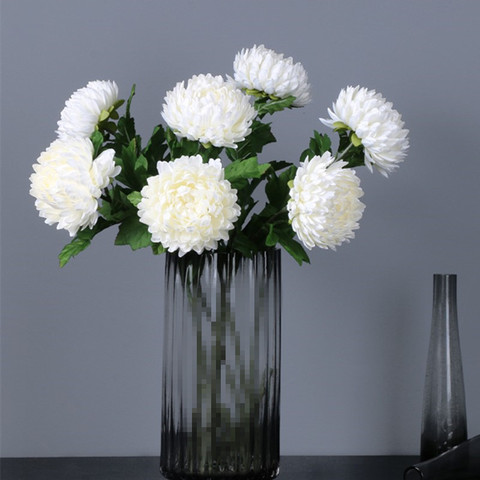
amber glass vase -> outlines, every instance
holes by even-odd
[[[280,250],[260,252],[251,259],[232,253],[190,254],[180,258],[175,254],[167,254],[165,272],[165,320],[161,449],[161,472],[168,479],[260,479],[275,478],[279,469],[280,323],[281,311]]]

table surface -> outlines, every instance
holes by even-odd
[[[0,458],[0,480],[152,480],[163,480],[158,468],[159,462],[159,457],[64,457],[60,458]],[[281,458],[279,480],[402,480],[405,468],[418,461],[418,457],[414,456],[285,456]]]

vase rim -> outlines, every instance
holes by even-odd
[[[277,247],[259,251],[253,254],[252,257],[249,257],[240,252],[235,250],[231,251],[220,251],[216,250],[204,251],[199,254],[193,251],[191,251],[181,257],[178,256],[178,251],[170,252],[168,251],[164,253],[169,256],[177,256],[180,258],[191,256],[198,258],[212,256],[221,256],[234,255],[245,258],[252,258],[259,255],[268,254],[274,254],[278,252],[281,252],[281,248]]]

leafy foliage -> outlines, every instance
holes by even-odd
[[[309,148],[303,151],[300,157],[300,161],[302,162],[306,159],[310,159],[316,156],[321,156],[328,151],[332,152],[331,151],[331,140],[327,135],[314,131],[314,136],[310,138]]]
[[[275,99],[273,100],[268,97],[262,98],[256,101],[254,105],[257,111],[260,118],[262,118],[267,114],[273,115],[276,111],[277,112],[281,111],[287,108],[293,108],[292,106],[295,100],[295,96],[289,96],[282,99]]]
[[[338,133],[340,138],[339,143],[339,152],[345,152],[342,156],[342,160],[347,162],[349,168],[357,167],[365,165],[365,159],[364,149],[363,145],[355,140],[352,141],[353,134],[358,139],[354,133],[350,133],[345,130],[339,130]]]
[[[129,245],[133,251],[134,250],[147,247],[152,245],[151,240],[151,236],[146,225],[140,222],[137,215],[132,214],[125,219],[120,225],[118,234],[115,240],[115,245]]]
[[[95,226],[91,229],[85,229],[77,233],[77,234],[73,240],[63,248],[58,257],[60,266],[62,267],[66,265],[71,258],[87,248],[90,244],[93,237],[105,229],[112,225],[112,223],[107,221],[100,217]]]
[[[271,125],[267,123],[263,123],[258,120],[254,120],[251,128],[252,132],[245,140],[237,145],[237,149],[230,148],[226,150],[227,156],[232,161],[257,155],[263,151],[263,149],[267,144],[276,142],[276,139],[271,131]]]
[[[122,168],[114,183],[104,190],[99,209],[100,218],[94,228],[80,231],[72,241],[64,247],[59,256],[61,266],[89,246],[93,237],[106,228],[117,224],[119,230],[115,240],[115,245],[128,245],[133,250],[149,247],[155,255],[166,251],[161,244],[152,242],[147,226],[139,221],[137,206],[141,200],[141,190],[148,183],[148,178],[157,174],[157,162],[170,161],[183,155],[201,155],[205,163],[211,158],[219,158],[223,152],[227,160],[224,170],[225,179],[237,190],[237,202],[241,209],[241,213],[230,233],[229,242],[219,242],[219,251],[236,251],[249,258],[257,252],[282,246],[299,264],[310,261],[303,247],[296,239],[290,224],[287,210],[290,188],[289,184],[295,177],[297,167],[289,162],[274,160],[267,163],[259,163],[258,156],[268,144],[276,142],[270,123],[264,122],[264,117],[293,107],[294,96],[280,99],[256,93],[254,105],[258,115],[251,124],[251,133],[234,148],[221,148],[178,137],[170,128],[156,125],[146,145],[142,148],[142,138],[137,134],[134,119],[131,115],[131,107],[136,88],[133,84],[123,115],[119,115],[117,109],[125,102],[121,99],[107,112],[102,112],[96,131],[91,135],[95,157],[108,148],[115,149],[115,163]],[[340,148],[348,150],[345,159],[351,167],[363,164],[363,146],[353,145],[345,129],[339,128]],[[314,131],[308,147],[300,156],[300,161],[331,151],[331,142],[329,137]],[[255,191],[261,182],[265,183],[266,203],[259,212],[254,212],[257,205]]]

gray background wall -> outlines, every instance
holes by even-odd
[[[433,273],[458,273],[459,310],[470,435],[480,434],[480,321],[479,216],[480,2],[460,0],[415,1],[357,0],[342,1],[102,0],[1,0],[1,191],[2,199],[1,262],[1,455],[6,456],[120,455],[156,455],[159,449],[163,281],[163,258],[151,256],[150,251],[131,252],[128,247],[113,247],[114,231],[103,232],[88,250],[63,269],[58,269],[56,256],[69,237],[42,223],[28,194],[31,165],[53,139],[62,105],[72,92],[94,79],[115,79],[125,99],[133,82],[138,85],[133,107],[139,131],[145,138],[160,118],[163,95],[178,82],[198,73],[231,74],[234,55],[242,48],[262,43],[303,63],[313,86],[313,103],[305,108],[273,117],[278,143],[267,150],[262,158],[297,160],[314,128],[326,131],[318,121],[344,86],[360,84],[380,91],[400,110],[411,133],[410,157],[390,179],[360,171],[367,207],[356,240],[334,252],[312,251],[311,265],[300,268],[284,254],[281,440],[283,454],[411,454],[419,449],[422,393],[430,324]]]

